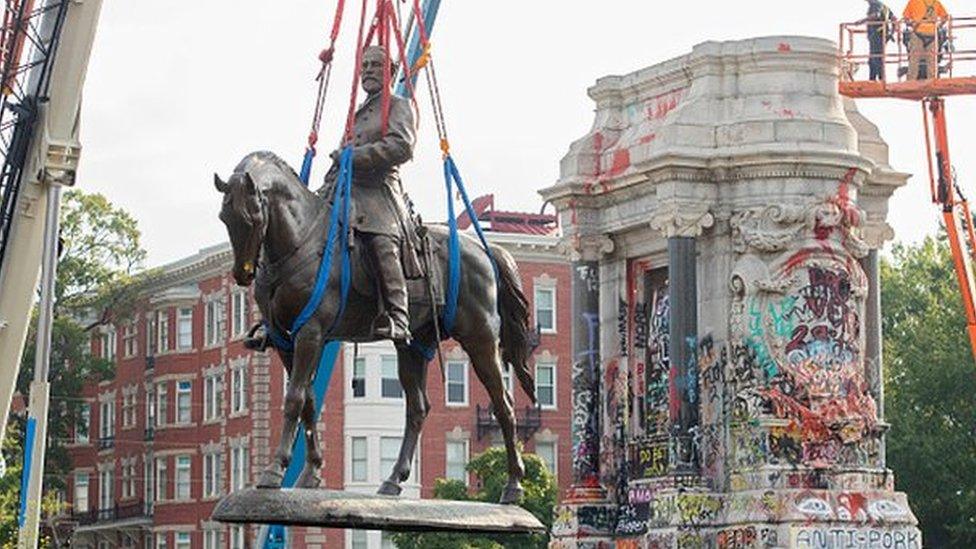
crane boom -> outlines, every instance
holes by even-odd
[[[39,26],[19,25],[13,32],[23,34],[35,44],[27,64],[15,59],[4,59],[4,108],[19,109],[16,123],[6,151],[2,176],[4,205],[0,263],[0,413],[0,438],[3,433],[9,411],[35,297],[45,240],[50,242],[57,238],[57,210],[60,187],[74,183],[81,147],[78,139],[81,95],[102,0],[47,0],[37,12],[40,22]],[[20,547],[36,547],[46,430],[47,380],[43,375],[40,383],[33,383],[29,414],[35,425],[33,445],[24,449],[36,459],[25,464],[26,493],[22,493],[21,530]],[[20,101],[16,104],[8,103],[12,95]]]

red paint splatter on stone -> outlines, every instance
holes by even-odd
[[[646,144],[656,140],[656,133],[651,133],[653,134],[646,135],[640,138],[639,143],[640,144]]]
[[[790,43],[782,42],[778,45],[778,51],[782,53],[791,52],[792,50]]]
[[[631,166],[629,149],[620,149],[614,152],[611,168],[608,176],[617,176]]]

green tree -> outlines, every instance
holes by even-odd
[[[920,522],[927,547],[976,547],[976,382],[973,358],[966,330],[966,322],[950,252],[944,242],[927,238],[916,246],[895,246],[891,259],[881,263],[881,274],[886,392],[886,418],[892,425],[887,441],[888,464],[896,473],[896,487],[908,493],[910,502]]]
[[[61,217],[61,253],[59,257],[52,334],[50,381],[51,404],[49,410],[47,450],[45,457],[45,491],[64,490],[70,463],[65,445],[74,426],[79,422],[82,403],[81,394],[85,384],[110,378],[114,373],[112,362],[90,355],[91,331],[100,325],[120,319],[130,313],[141,280],[150,273],[135,274],[147,256],[140,244],[140,233],[133,217],[124,210],[113,205],[102,195],[70,190],[63,195]],[[26,401],[34,371],[37,312],[35,308],[16,388]],[[2,480],[4,497],[19,498],[19,470],[11,469]],[[0,502],[0,534],[5,532],[11,520],[16,531],[16,514],[9,516]],[[23,452],[21,439],[15,438],[7,450],[8,462],[14,454],[18,463]],[[48,513],[55,510],[45,505]],[[13,490],[7,493],[8,483]]]
[[[472,495],[463,482],[455,480],[436,479],[434,489],[434,497],[440,499],[497,503],[508,479],[506,455],[504,448],[490,448],[470,461],[466,469],[478,478],[480,488]],[[548,535],[501,535],[477,536],[460,534],[414,533],[399,533],[392,536],[398,549],[542,549],[548,546]],[[542,459],[533,454],[523,454],[526,472],[523,482],[525,493],[520,505],[538,518],[547,528],[551,528],[558,490],[555,480]]]

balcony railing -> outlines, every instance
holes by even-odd
[[[152,427],[147,427],[144,431],[144,441],[153,441],[154,439],[154,433],[155,429]]]
[[[115,442],[114,436],[109,436],[105,437],[100,437],[98,440],[98,450],[104,450],[114,448]]]
[[[155,366],[155,358],[157,358],[153,355],[147,355],[145,358],[146,370],[153,369]]]
[[[541,427],[542,421],[541,410],[539,407],[527,406],[523,409],[515,409],[517,431],[518,437],[524,441],[531,437]],[[491,406],[482,408],[480,404],[476,406],[476,414],[477,436],[479,440],[486,434],[500,428],[499,424]]]
[[[94,508],[86,512],[76,512],[71,515],[74,520],[80,525],[86,525],[140,518],[150,518],[153,514],[152,504],[141,500],[130,503],[120,504],[117,501],[114,506],[106,508]]]

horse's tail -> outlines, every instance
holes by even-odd
[[[502,358],[514,371],[524,392],[529,396],[534,404],[536,400],[534,379],[528,365],[530,324],[528,300],[524,294],[514,258],[502,247],[492,244],[491,251],[497,266],[499,281],[498,311],[501,318],[500,339]]]

